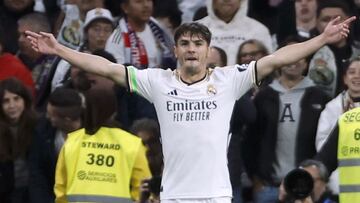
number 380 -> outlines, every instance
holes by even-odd
[[[99,166],[103,166],[104,164],[109,167],[111,167],[113,166],[115,161],[114,156],[110,155],[109,156],[105,156],[102,154],[94,155],[96,154],[90,153],[86,156],[88,156],[88,160],[85,162],[90,165],[91,165],[95,164]]]

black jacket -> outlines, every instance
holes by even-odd
[[[11,199],[11,192],[13,191],[14,183],[14,175],[13,162],[11,161],[4,161],[0,162],[0,202],[11,202],[10,197]]]
[[[30,166],[30,185],[29,189],[31,202],[42,203],[47,203],[54,202],[55,196],[53,191],[55,180],[55,171],[57,160],[58,155],[56,151],[54,142],[56,130],[51,124],[48,120],[42,119],[37,127],[32,146],[30,153],[29,168]]]
[[[277,185],[280,183],[275,183],[271,177],[274,172],[273,164],[276,162],[276,154],[277,129],[279,117],[279,93],[270,87],[266,87],[260,91],[254,100],[255,105],[257,109],[257,119],[255,123],[249,127],[246,138],[244,141],[244,150],[246,151],[244,160],[247,171],[251,177],[255,175],[266,184],[271,185]],[[296,155],[296,164],[306,159],[311,158],[316,154],[315,142],[318,120],[321,112],[330,98],[322,91],[316,87],[307,87],[301,101],[301,112],[296,141],[296,147],[295,151]]]

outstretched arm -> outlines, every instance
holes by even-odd
[[[340,22],[340,17],[338,17],[328,23],[323,33],[311,39],[304,42],[290,45],[284,47],[278,50],[272,54],[262,58],[257,62],[257,76],[259,80],[263,79],[266,76],[272,72],[276,69],[280,68],[286,65],[292,64],[306,57],[315,52],[323,46],[327,44],[335,43],[348,36],[349,32],[349,24],[357,18],[354,16],[349,18],[342,22]]]
[[[71,49],[64,46],[57,42],[57,41],[52,34],[44,32],[36,33],[30,31],[26,31],[27,38],[30,40],[33,49],[38,52],[45,54],[50,54],[59,56],[73,65],[87,72],[97,74],[106,77],[123,86],[127,85],[126,84],[125,67],[120,64],[113,63],[104,58],[86,53],[82,53]]]

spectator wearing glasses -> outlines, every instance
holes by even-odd
[[[239,47],[236,62],[238,64],[248,64],[252,61],[256,61],[265,56],[269,54],[269,52],[265,45],[260,41],[256,39],[251,39],[244,41]],[[273,73],[267,76],[263,81],[261,87],[265,86],[271,83],[273,79],[277,76],[277,72],[273,72]],[[254,91],[254,95],[257,91],[257,89],[253,89]]]
[[[256,39],[251,39],[244,41],[239,47],[239,49],[237,55],[237,64],[248,64],[252,61],[257,60],[263,57],[264,56],[269,54],[269,52],[268,50],[262,42]]]

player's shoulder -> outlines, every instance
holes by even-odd
[[[217,74],[224,74],[236,71],[237,72],[241,72],[245,71],[253,66],[255,64],[252,62],[249,64],[239,64],[231,65],[223,67],[217,67],[213,68],[213,72]]]

